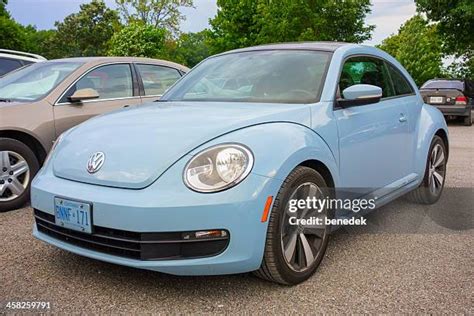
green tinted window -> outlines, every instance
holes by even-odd
[[[390,97],[395,95],[386,69],[382,60],[369,57],[362,56],[360,57],[353,57],[348,59],[344,64],[342,72],[340,77],[339,88],[341,92],[345,89],[356,84],[370,84],[382,88],[382,97]]]

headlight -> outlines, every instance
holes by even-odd
[[[184,181],[187,186],[193,190],[201,192],[215,192],[224,190],[234,186],[241,182],[250,172],[253,166],[254,157],[249,149],[242,145],[238,144],[222,144],[207,149],[199,153],[190,160],[186,166],[184,172]]]

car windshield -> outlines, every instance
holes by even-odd
[[[422,86],[421,89],[454,89],[462,91],[464,90],[464,84],[462,81],[448,80],[438,80],[434,81],[429,81]]]
[[[163,96],[160,101],[210,101],[284,103],[312,103],[318,101],[323,84],[326,71],[330,58],[330,53],[317,51],[281,50],[265,50],[226,54],[210,58],[199,65],[189,73]]]
[[[38,100],[44,97],[53,89],[65,78],[82,64],[77,62],[39,62],[6,75],[0,79],[0,99],[15,101],[33,101]]]

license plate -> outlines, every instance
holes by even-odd
[[[92,228],[91,205],[92,204],[80,202],[59,198],[55,198],[55,221],[56,225],[70,229],[82,232],[92,234]]]
[[[443,103],[443,97],[430,97],[430,103]]]

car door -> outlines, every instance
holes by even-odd
[[[131,64],[127,63],[115,63],[111,64],[101,65],[91,68],[66,90],[54,107],[56,135],[59,135],[66,130],[94,116],[122,108],[134,105],[139,105],[141,101],[138,90],[137,80],[132,71]],[[87,88],[93,89],[98,93],[99,97],[95,99],[78,102],[72,102],[68,99],[78,90]]]
[[[180,71],[174,68],[160,65],[152,64],[137,63],[135,65],[138,73],[141,80],[141,93],[143,102],[155,101],[159,99],[164,93],[170,87],[179,79],[180,79],[182,75]]]
[[[415,161],[417,141],[417,135],[416,131],[422,108],[423,101],[415,92],[415,88],[410,83],[408,79],[393,65],[388,62],[385,62],[390,77],[393,84],[396,100],[399,104],[404,105],[406,110],[405,115],[407,122],[407,126],[408,130],[407,135],[407,142],[406,155],[400,156],[400,162],[406,165],[410,173],[410,175],[415,176],[415,167],[416,163]]]
[[[393,86],[383,60],[370,56],[355,56],[347,59],[344,64],[340,76],[338,97],[343,98],[343,90],[351,85],[360,84],[369,84],[381,87],[383,92],[381,101],[373,104],[343,108],[335,107],[334,113],[338,128],[340,156],[340,173],[342,186],[347,189],[358,188],[358,192],[368,193],[384,187],[391,186],[396,187],[400,181],[408,175],[407,159],[408,141],[406,109],[406,105],[396,98]]]

